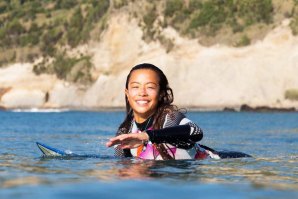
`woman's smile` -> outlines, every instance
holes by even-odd
[[[147,100],[136,100],[136,103],[141,106],[146,105],[151,101]]]

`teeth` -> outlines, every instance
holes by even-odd
[[[144,100],[140,101],[142,100],[138,101],[137,102],[137,103],[143,105],[148,103],[148,101],[142,101]]]

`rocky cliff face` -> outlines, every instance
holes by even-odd
[[[173,29],[169,28],[161,30],[163,36],[171,40],[174,46],[169,53],[159,42],[146,43],[142,38],[142,29],[138,26],[138,22],[130,18],[124,13],[118,13],[109,19],[109,26],[105,31],[99,42],[92,42],[80,48],[93,57],[92,61],[94,65],[92,76],[97,80],[90,86],[84,86],[62,81],[51,75],[44,75],[36,76],[32,71],[33,64],[27,63],[20,63],[0,68],[0,107],[9,108],[92,108],[101,108],[124,107],[124,87],[126,76],[132,66],[145,62],[153,63],[161,68],[168,77],[170,84],[174,91],[175,103],[181,107],[194,107],[206,109],[221,109],[225,107],[237,108],[244,104],[254,107],[259,106],[266,106],[279,108],[298,107],[298,101],[285,99],[285,92],[289,89],[298,89],[298,38],[293,36],[288,26],[289,21],[285,21],[273,30],[262,40],[247,47],[237,48],[217,45],[209,47],[202,47],[197,40],[191,40],[180,37]]]

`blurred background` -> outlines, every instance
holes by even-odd
[[[296,110],[298,106],[298,0],[169,0],[165,1],[133,0],[0,0],[0,109],[64,109],[87,109],[124,108],[124,85],[127,74],[134,65],[146,62],[157,65],[165,72],[174,91],[175,104],[182,107],[205,110]]]

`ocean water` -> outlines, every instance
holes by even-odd
[[[233,112],[188,112],[187,116],[201,127],[204,131],[204,137],[201,143],[217,150],[230,150],[244,152],[254,156],[251,158],[194,161],[196,160],[158,161],[153,161],[133,159],[118,159],[113,156],[113,148],[105,148],[105,142],[114,135],[117,128],[124,116],[124,112],[88,112],[84,111],[38,112],[0,111],[0,199],[11,198],[83,198],[87,199],[102,198],[182,198],[298,198],[298,113],[255,113]],[[67,150],[80,154],[96,155],[96,157],[82,158],[43,158],[35,143],[37,141],[44,143],[62,150]]]

